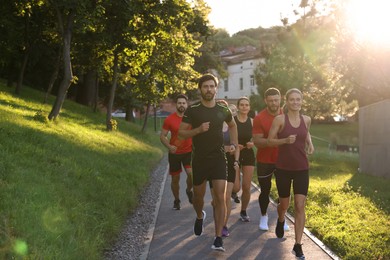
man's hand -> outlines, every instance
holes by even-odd
[[[170,145],[169,148],[169,152],[173,154],[176,153],[177,147],[172,145]]]
[[[210,126],[210,122],[205,122],[203,123],[198,127],[199,131],[199,133],[203,133],[208,131]]]

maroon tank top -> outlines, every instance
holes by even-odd
[[[279,139],[287,137],[291,135],[296,135],[296,141],[292,144],[284,144],[279,147],[279,153],[276,165],[277,168],[285,170],[294,171],[308,170],[309,166],[305,148],[306,139],[308,132],[306,125],[304,121],[303,116],[300,115],[300,125],[296,128],[291,125],[287,114],[285,114],[285,119],[284,128],[278,135]]]

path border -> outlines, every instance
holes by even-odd
[[[334,260],[340,260],[340,258],[329,248],[321,241],[315,236],[305,227],[304,228],[304,233],[319,247],[329,256]],[[286,212],[286,217],[293,223],[295,223],[295,219],[294,218],[291,214],[287,213]],[[260,192],[261,190],[259,186],[255,183],[252,180],[252,185]],[[271,198],[270,197],[270,201],[276,208],[278,204]]]
[[[153,239],[154,233],[155,228],[162,199],[163,191],[164,193],[164,188],[168,173],[169,169],[169,166],[167,166],[164,174],[164,178],[161,184],[160,188],[159,197],[157,201],[155,206],[154,217],[153,222],[149,225],[149,229],[146,237],[146,241],[144,244],[144,248],[143,252],[140,257],[141,260],[146,260],[148,257],[149,252],[151,243]]]

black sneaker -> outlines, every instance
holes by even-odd
[[[196,218],[196,220],[194,226],[194,233],[196,236],[200,236],[202,233],[204,229],[203,223],[206,217],[206,213],[203,209],[202,213],[203,217],[204,218],[200,219]]]
[[[305,257],[302,250],[302,244],[295,244],[293,248],[292,253],[299,259],[304,260],[305,258]]]
[[[194,203],[193,202],[193,192],[191,191],[187,191],[186,189],[186,193],[190,204]]]
[[[225,250],[223,246],[223,242],[221,237],[216,237],[212,246],[210,247],[214,250],[225,251]]]
[[[180,204],[181,201],[179,200],[174,200],[174,204],[173,209],[178,210],[180,210],[181,207]]]
[[[249,222],[250,220],[249,216],[247,215],[246,211],[241,211],[240,214],[240,218],[242,222]]]
[[[234,191],[231,196],[231,197],[234,201],[236,203],[240,203],[240,200],[236,192],[235,194]]]
[[[276,236],[279,238],[283,238],[284,234],[284,225],[285,221],[281,222],[280,223],[278,219],[277,221],[277,224],[275,230]]]

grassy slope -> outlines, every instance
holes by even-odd
[[[147,181],[150,170],[162,157],[162,147],[156,134],[141,134],[139,126],[119,120],[119,132],[105,132],[105,115],[92,112],[89,108],[67,101],[64,105],[60,118],[55,122],[45,123],[34,120],[37,111],[42,110],[45,115],[49,113],[53,99],[46,105],[40,104],[44,94],[25,88],[21,97],[15,97],[9,88],[0,85],[0,231],[0,259],[24,254],[31,259],[99,259],[106,244],[115,237],[129,211],[136,206],[139,191]]]

